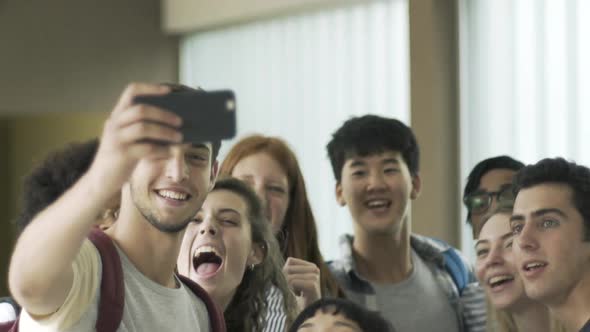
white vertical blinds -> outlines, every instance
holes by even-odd
[[[585,165],[590,165],[590,153],[585,142],[590,140],[590,46],[590,23],[588,19],[590,12],[590,0],[461,0],[460,5],[461,81],[461,153],[462,183],[473,166],[482,159],[501,154],[508,154],[527,163],[533,163],[542,158],[561,156]],[[463,231],[463,248],[471,248],[470,231]]]
[[[305,177],[309,196],[317,220],[322,252],[327,259],[339,257],[337,239],[340,234],[352,231],[352,226],[347,210],[337,205],[334,192],[335,183],[325,148],[332,132],[351,116],[371,113],[395,117],[409,124],[408,0],[386,0],[278,18],[189,35],[181,41],[180,77],[183,83],[208,89],[230,88],[236,92],[238,103],[238,139],[246,134],[257,133],[280,136],[288,141],[297,155]],[[234,141],[224,143],[220,156],[223,157]]]

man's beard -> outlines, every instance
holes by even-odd
[[[159,221],[157,217],[153,214],[148,211],[143,209],[138,206],[138,210],[149,223],[154,227],[160,231],[165,233],[174,234],[182,231],[185,229],[192,219],[192,217],[178,224],[165,224]]]
[[[181,222],[177,224],[168,224],[162,223],[153,211],[147,206],[143,204],[136,197],[136,192],[135,187],[131,183],[130,189],[132,200],[136,208],[149,223],[154,227],[160,231],[164,233],[173,234],[183,231],[188,225],[191,221],[193,217],[192,216]],[[197,214],[195,212],[193,215]]]

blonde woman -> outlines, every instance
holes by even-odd
[[[556,321],[552,319],[546,306],[527,297],[514,260],[512,249],[513,237],[509,222],[512,211],[512,205],[497,208],[483,220],[479,236],[475,243],[476,259],[476,273],[479,280],[486,293],[488,304],[488,331],[499,332],[526,332],[530,331],[543,332],[557,332],[565,330]]]

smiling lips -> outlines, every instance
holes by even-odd
[[[391,205],[391,200],[385,199],[370,199],[365,201],[365,205],[368,209],[373,210],[384,210],[390,207]]]
[[[522,266],[523,276],[529,279],[534,278],[540,275],[544,270],[548,263],[541,261],[527,261],[529,262],[525,262]]]
[[[197,248],[193,257],[193,268],[199,277],[204,278],[210,278],[214,276],[219,271],[223,261],[219,252],[215,247],[205,245]]]
[[[157,195],[163,198],[183,202],[181,201],[186,201],[190,199],[191,195],[187,193],[175,190],[161,189],[162,190],[157,190],[155,191]]]
[[[510,274],[502,274],[500,275],[496,275],[489,278],[488,279],[488,284],[492,290],[493,291],[500,291],[504,289],[503,285],[506,285],[510,283],[514,280],[514,276]]]

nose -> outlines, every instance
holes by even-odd
[[[201,225],[199,232],[200,235],[205,235],[207,234],[211,236],[214,236],[218,234],[218,230],[217,226],[215,222],[210,220],[204,220]]]
[[[525,222],[522,227],[521,231],[516,235],[514,240],[518,246],[519,249],[523,251],[532,251],[538,249],[538,243],[536,238],[535,229],[533,223],[529,222]]]
[[[264,183],[257,183],[252,185],[254,190],[258,197],[262,205],[263,211],[265,211],[267,219],[268,218],[270,218],[270,199]]]
[[[503,250],[502,252],[501,246],[494,246],[490,248],[490,252],[486,258],[485,265],[486,267],[490,267],[494,266],[501,265],[504,263]]]
[[[383,174],[380,172],[370,172],[368,177],[367,190],[371,191],[372,190],[378,190],[384,188],[384,183],[385,185]]]
[[[169,159],[167,160],[166,169],[166,177],[172,181],[178,183],[188,178],[188,167],[184,158],[184,154],[179,147],[172,147],[172,152]]]

